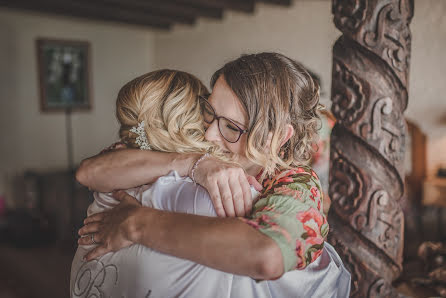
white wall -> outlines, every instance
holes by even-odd
[[[307,67],[320,75],[325,93],[329,94],[331,75],[331,53],[332,45],[340,34],[332,24],[331,2],[326,0],[302,1],[296,0],[292,8],[257,4],[255,15],[248,15],[243,13],[225,12],[224,21],[200,20],[195,27],[178,26],[170,33],[161,33],[156,35],[156,61],[158,67],[170,67],[192,72],[208,84],[211,74],[225,63],[245,53],[268,51],[280,52],[303,63]]]
[[[126,82],[140,74],[153,70],[154,60],[154,33],[146,29],[122,25],[90,22],[82,20],[25,13],[0,8],[0,175],[0,195],[11,196],[5,180],[25,169],[64,169],[67,165],[65,122],[65,115],[60,113],[42,114],[40,110],[35,41],[37,37],[85,40],[91,42],[92,56],[92,81],[93,109],[89,112],[76,113],[72,117],[75,162],[92,155],[117,138],[117,122],[114,115],[114,104],[118,90]]]
[[[213,72],[224,63],[237,57],[242,53],[269,51],[277,51],[296,59],[321,76],[324,95],[321,101],[330,107],[329,97],[331,82],[332,48],[334,41],[341,35],[332,22],[331,0],[295,0],[291,8],[283,8],[264,5],[257,5],[256,13],[252,16],[239,13],[227,13],[223,21],[202,20],[194,27],[177,26],[171,33],[161,33],[156,35],[156,66],[178,68],[193,73],[207,83]],[[428,172],[434,172],[440,163],[446,164],[446,120],[439,124],[439,118],[446,119],[446,80],[444,73],[446,66],[446,0],[415,0],[415,16],[411,25],[413,40],[409,91],[410,95],[409,104],[406,114],[408,118],[417,123],[428,136]]]

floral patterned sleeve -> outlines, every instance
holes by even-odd
[[[322,251],[329,228],[326,218],[323,213],[321,185],[316,173],[309,167],[304,166],[280,172],[274,177],[263,182],[264,190],[254,207],[251,216],[242,220],[274,240],[281,249],[285,268],[285,272],[296,269],[302,269],[318,258]]]

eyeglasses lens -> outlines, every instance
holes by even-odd
[[[225,139],[230,142],[237,142],[240,136],[240,130],[230,121],[224,118],[220,118],[219,121],[219,128],[220,132]]]
[[[203,98],[201,101],[201,107],[204,121],[208,124],[210,124],[217,118],[218,123],[219,130],[222,136],[229,142],[236,143],[240,137],[241,133],[239,128],[233,123],[229,120],[223,117],[216,117],[215,112],[210,104]]]
[[[212,106],[204,100],[201,100],[201,107],[204,120],[206,123],[210,124],[214,121],[215,117],[215,113],[213,110]]]

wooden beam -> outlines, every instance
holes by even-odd
[[[164,13],[160,13],[154,10],[153,7],[145,5],[142,1],[138,2],[133,0],[93,0],[95,1],[87,0],[64,0],[59,2],[63,3],[66,1],[80,3],[88,7],[93,7],[96,9],[106,8],[107,9],[113,9],[118,11],[125,12],[136,17],[148,18],[162,22],[175,23],[187,24],[191,25],[195,23],[195,16],[177,15],[173,15]]]
[[[192,5],[202,7],[226,9],[238,11],[248,13],[254,13],[255,4],[255,0],[171,0],[171,2]]]
[[[37,12],[76,17],[92,20],[96,20],[108,21],[131,24],[136,25],[160,29],[167,30],[171,28],[172,23],[173,22],[164,18],[150,15],[141,12],[137,12],[121,9],[117,9],[110,7],[92,4],[87,4],[80,2],[69,0],[60,1],[54,0],[41,0],[37,1],[21,0],[16,0],[12,1],[6,0],[0,0],[0,6]]]
[[[196,17],[202,17],[218,19],[222,19],[223,15],[223,9],[221,8],[202,6],[190,4],[177,3],[174,1],[152,0],[127,0],[123,3],[133,4],[137,5],[142,4],[149,7],[155,11],[159,11],[160,13],[164,13],[172,15],[180,15]]]
[[[267,4],[271,4],[283,6],[291,6],[291,0],[257,0],[258,2],[262,2]]]
[[[77,3],[82,3],[87,6],[102,7],[106,7],[109,9],[114,9],[122,11],[122,10],[127,11],[131,14],[138,15],[145,14],[145,17],[153,19],[157,19],[169,22],[170,23],[178,23],[187,24],[191,25],[195,23],[196,15],[187,15],[179,13],[174,14],[158,9],[157,5],[146,1],[132,0],[93,0],[95,1],[87,0],[71,0]],[[63,2],[68,0],[64,0]]]

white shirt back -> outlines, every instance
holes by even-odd
[[[225,297],[229,297],[233,276],[229,274],[186,260],[163,254],[149,248],[136,244],[113,253],[109,253],[96,260],[87,263],[82,261],[83,255],[94,247],[93,245],[85,246],[79,246],[72,264],[70,284],[71,297],[89,297],[95,293],[100,297]],[[145,206],[168,211],[210,216],[216,216],[212,203],[206,190],[195,184],[188,178],[181,178],[175,171],[168,175],[160,178],[153,184],[127,190],[129,194],[133,196]],[[100,193],[94,193],[95,200],[88,208],[88,216],[111,208],[118,203],[110,194]]]
[[[279,280],[256,282],[249,277],[230,274],[182,259],[160,253],[144,246],[136,244],[113,253],[109,253],[96,260],[87,263],[82,261],[82,257],[95,246],[79,246],[72,264],[70,284],[71,297],[89,297],[95,294],[99,297],[209,297],[241,297],[245,298],[282,297],[348,297],[350,286],[350,276],[333,248],[326,242],[323,254],[304,270],[287,272]],[[208,216],[216,216],[212,203],[206,190],[195,184],[188,178],[180,177],[175,171],[168,175],[160,178],[153,184],[127,190],[129,194],[133,196],[145,206],[162,210]],[[113,207],[117,202],[110,194],[94,193],[95,200],[88,209],[88,215],[104,211]],[[253,189],[253,196],[257,195]]]

